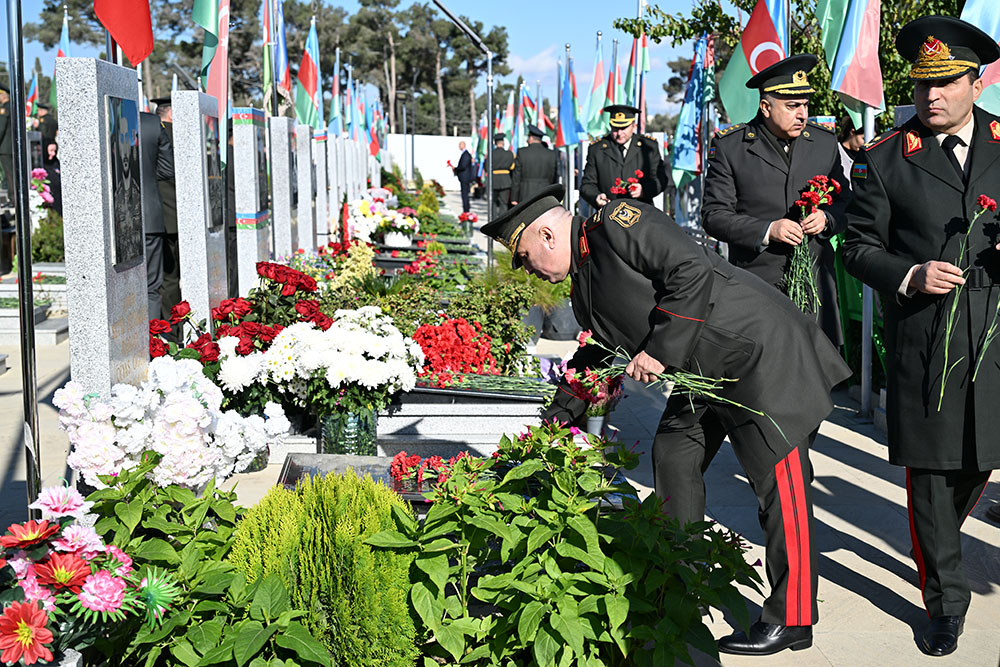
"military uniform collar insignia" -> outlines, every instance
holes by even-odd
[[[990,143],[1000,143],[1000,121],[994,120],[990,122],[989,126],[991,137],[989,140]]]
[[[917,130],[910,130],[905,134],[904,141],[904,156],[908,157],[922,150],[923,148],[922,140],[920,134]]]

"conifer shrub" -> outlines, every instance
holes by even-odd
[[[412,666],[417,655],[416,632],[408,606],[410,556],[370,548],[363,542],[373,534],[394,527],[393,512],[412,517],[412,512],[387,486],[351,472],[342,475],[330,474],[322,478],[304,478],[294,491],[274,489],[256,506],[249,510],[237,528],[236,544],[230,558],[240,571],[252,570],[257,578],[274,572],[285,579],[294,607],[309,612],[303,623],[335,656],[334,664],[371,667]]]
[[[438,213],[439,209],[439,204],[437,192],[432,184],[429,183],[424,185],[421,191],[418,210],[418,217],[420,214],[420,208],[424,207],[431,213]]]

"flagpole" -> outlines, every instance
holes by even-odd
[[[268,26],[268,41],[265,47],[269,51],[272,81],[271,92],[271,114],[275,116],[279,115],[279,101],[277,88],[279,84],[276,54],[274,47],[275,42],[276,28],[275,22],[276,14],[274,3],[282,0],[266,0],[266,6]]]
[[[565,198],[567,210],[572,214],[574,209],[573,202],[573,187],[575,180],[573,172],[574,168],[571,151],[571,147],[568,143],[565,148],[567,168],[566,166]],[[567,42],[565,46],[566,62],[566,70],[564,74],[565,80],[562,85],[570,85],[570,57],[571,45]],[[557,117],[560,123],[563,117],[560,110],[560,115]],[[563,129],[565,139],[567,128]],[[560,101],[564,94],[559,94]],[[570,90],[570,96],[572,96],[572,90]],[[570,113],[574,113],[571,108]]]
[[[871,287],[864,283],[862,290],[862,342],[861,397],[861,416],[868,417],[872,414],[871,396],[872,392],[872,359],[874,295]],[[869,105],[865,105],[863,121],[864,136],[866,143],[874,139],[876,109]]]

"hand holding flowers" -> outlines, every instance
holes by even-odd
[[[789,265],[784,277],[784,283],[787,295],[801,311],[808,314],[816,313],[821,305],[815,274],[813,257],[806,238],[794,245]],[[820,233],[826,226],[825,213],[820,210],[820,206],[832,203],[832,196],[839,193],[841,189],[839,182],[823,174],[812,177],[808,182],[808,189],[804,191],[795,203],[801,210],[800,224],[805,235],[814,235]]]

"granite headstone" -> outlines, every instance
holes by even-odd
[[[235,211],[237,231],[237,266],[239,293],[244,296],[260,282],[255,265],[270,258],[270,228],[269,221],[265,126],[264,115],[260,109],[249,107],[232,108],[234,144]]]
[[[327,241],[329,230],[328,185],[327,180],[327,131],[323,130],[315,133],[314,138],[313,155],[316,179],[315,202],[316,232],[312,246],[306,249],[311,250],[321,245],[321,238],[324,245]]]
[[[316,249],[316,218],[315,214],[313,150],[312,127],[305,124],[299,124],[296,129],[297,153],[298,211],[298,246],[307,250]]]
[[[295,186],[293,179],[295,173],[294,160],[296,156],[294,125],[293,119],[285,117],[270,117],[269,123],[271,155],[272,159],[273,213],[275,256],[279,258],[290,256],[296,248],[302,247],[297,234],[297,214],[293,202],[293,193]]]

